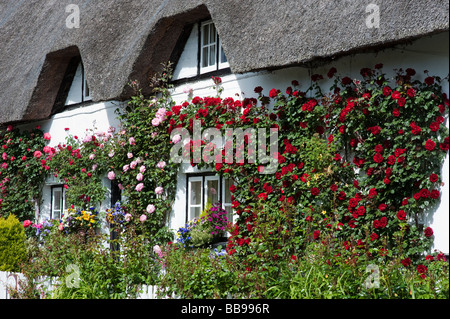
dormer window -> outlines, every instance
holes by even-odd
[[[221,38],[212,20],[208,20],[194,24],[188,37],[180,39],[179,51],[174,54],[177,64],[173,76],[173,81],[181,80],[185,81],[200,78],[214,72],[223,73],[230,72],[228,61],[221,43]]]
[[[69,105],[81,103],[91,100],[90,91],[85,73],[84,67],[82,62],[79,62],[74,76],[72,82],[71,86],[66,99],[65,105]]]
[[[211,20],[201,23],[200,34],[200,46],[201,50],[200,59],[200,72],[201,74],[218,70],[224,68],[229,67],[228,62],[221,44],[220,38],[213,22]]]

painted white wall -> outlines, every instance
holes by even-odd
[[[301,89],[307,89],[311,83],[309,75],[317,73],[322,74],[325,80],[320,82],[322,88],[327,91],[333,83],[327,79],[326,74],[331,67],[337,67],[338,73],[361,80],[360,69],[364,67],[372,68],[378,63],[383,63],[383,70],[391,79],[395,74],[394,69],[414,68],[417,72],[416,78],[422,80],[427,76],[423,71],[428,70],[430,75],[435,75],[445,78],[449,73],[449,47],[448,32],[422,38],[407,45],[399,45],[374,53],[362,53],[344,57],[333,62],[314,69],[310,69],[302,67],[295,67],[272,71],[265,71],[240,74],[231,74],[222,77],[223,97],[231,97],[238,99],[258,96],[254,92],[255,86],[262,86],[266,95],[273,88],[280,89],[283,93],[293,80],[299,81]],[[449,159],[447,154],[441,174],[444,185],[441,189],[441,199],[437,207],[429,207],[434,213],[429,215],[424,224],[433,228],[435,237],[435,248],[445,253],[449,253]],[[215,96],[216,92],[213,88],[213,81],[209,78],[179,85],[173,89],[173,98],[177,103],[181,103],[195,96]],[[177,195],[171,220],[170,227],[175,230],[184,225],[185,221],[186,198],[185,191],[185,177],[181,172],[180,177],[184,178],[184,181],[179,180]],[[197,47],[187,46],[182,56],[191,57],[196,56]],[[179,75],[183,74],[184,60],[182,58],[176,68]],[[449,84],[446,79],[443,83],[443,90],[449,97]],[[449,127],[448,118],[445,125]],[[188,74],[189,64],[185,73]],[[187,93],[192,90],[192,94]]]
[[[100,134],[108,131],[109,127],[119,128],[120,124],[114,111],[124,102],[110,101],[107,102],[81,105],[75,108],[69,109],[63,112],[56,114],[47,120],[25,125],[20,128],[24,129],[33,128],[40,124],[42,131],[51,135],[51,139],[48,145],[55,148],[59,144],[64,144],[68,135],[78,136],[81,140],[87,135]],[[52,185],[62,184],[61,182],[53,177],[49,177],[43,189],[43,200],[40,209],[36,209],[36,219],[40,222],[50,218],[51,206],[51,189]],[[108,191],[106,198],[98,209],[103,210],[110,207],[110,192]],[[110,181],[105,177],[102,184],[110,189]],[[69,128],[68,132],[65,128]]]

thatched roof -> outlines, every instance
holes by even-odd
[[[137,79],[144,83],[150,73],[160,70],[160,64],[176,56],[182,39],[192,23],[211,16],[215,23],[232,70],[237,73],[302,64],[359,50],[403,41],[449,29],[449,5],[447,0],[377,0],[381,19],[379,28],[369,28],[365,25],[367,1],[343,0],[177,0],[25,0],[0,0],[0,123],[48,118],[50,114],[70,59],[77,54],[81,55],[94,101],[128,98],[129,92],[126,88],[130,80]],[[81,21],[78,29],[67,29],[65,6],[75,2],[79,5]]]

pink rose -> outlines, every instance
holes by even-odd
[[[138,173],[136,178],[138,181],[142,181],[143,179],[143,174],[142,173]]]
[[[51,140],[51,135],[48,133],[44,133],[44,139],[47,140]]]
[[[150,214],[153,213],[155,210],[155,206],[153,204],[149,204],[147,207],[146,211],[148,211],[146,212]]]
[[[108,174],[108,179],[110,180],[114,180],[115,179],[115,175],[114,171],[110,171]]]
[[[175,145],[176,144],[180,142],[181,140],[181,135],[177,134],[178,135],[173,136],[172,141]]]
[[[23,223],[23,227],[26,228],[30,226],[31,225],[31,221],[29,220],[25,220]]]
[[[163,188],[160,186],[159,186],[155,188],[155,192],[158,196],[159,195],[163,193]]]
[[[136,187],[135,190],[139,192],[143,190],[144,186],[144,184],[143,183],[139,183]]]
[[[158,168],[162,169],[166,166],[166,162],[164,161],[160,161],[157,165]]]
[[[143,213],[140,217],[140,222],[142,223],[146,221],[147,220],[147,216],[144,214]]]

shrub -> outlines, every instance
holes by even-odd
[[[0,218],[0,271],[6,271],[19,272],[20,270],[21,263],[25,261],[26,255],[25,239],[26,241],[25,229],[18,219],[14,215],[10,214],[7,218]]]

